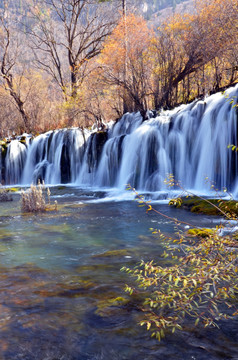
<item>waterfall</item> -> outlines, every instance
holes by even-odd
[[[6,156],[5,161],[5,184],[15,184],[20,182],[21,176],[25,163],[27,155],[27,150],[26,146],[17,140],[12,140],[7,148]]]
[[[89,136],[89,132],[85,131],[83,132],[79,129],[61,129],[63,130],[50,131],[35,138],[30,145],[28,149],[28,153],[21,179],[21,184],[29,184],[44,180],[48,184],[54,184],[74,182],[77,176],[82,160],[84,152],[85,139]]]
[[[201,100],[197,100],[190,104],[181,106],[173,110],[163,111],[156,117],[144,121],[139,113],[126,114],[118,121],[109,125],[106,131],[92,131],[76,129],[66,129],[51,131],[38,136],[25,146],[15,139],[8,145],[6,157],[0,166],[5,166],[5,182],[27,184],[43,179],[47,184],[72,183],[81,186],[114,187],[124,189],[128,183],[142,191],[160,191],[166,188],[164,181],[168,174],[173,174],[175,178],[181,182],[185,188],[201,191],[208,189],[210,185],[205,182],[206,177],[220,189],[226,187],[230,190],[238,189],[237,172],[238,168],[237,153],[227,147],[231,144],[237,145],[237,109],[238,85],[227,90],[225,95],[218,93]]]

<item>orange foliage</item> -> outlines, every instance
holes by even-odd
[[[194,14],[176,14],[161,25],[158,29],[158,34],[152,39],[150,50],[151,57],[154,62],[154,72],[157,83],[155,87],[157,92],[155,96],[159,97],[158,103],[162,106],[173,106],[180,102],[186,102],[209,91],[219,91],[220,88],[233,84],[237,79],[237,65],[238,59],[237,55],[238,41],[238,0],[201,0],[196,2]]]
[[[104,72],[104,80],[113,87],[114,92],[116,86],[118,87],[117,91],[119,98],[123,99],[124,111],[137,111],[143,111],[149,106],[146,103],[146,99],[148,91],[148,84],[150,69],[149,63],[148,50],[153,31],[149,29],[146,22],[142,17],[129,14],[126,18],[122,17],[120,21],[112,33],[105,42],[101,55],[98,62],[103,66]]]
[[[99,61],[103,64],[112,67],[113,70],[117,72],[123,71],[125,62],[128,61],[132,63],[139,60],[149,43],[151,37],[152,31],[148,27],[146,21],[142,17],[136,16],[133,14],[129,14],[125,19],[122,17],[119,23],[112,33],[105,42],[103,50]]]
[[[58,93],[54,84],[54,77],[50,78],[29,68],[25,73],[14,74],[14,88],[21,96],[26,111],[29,116],[31,129],[36,132],[40,132],[62,126],[88,126],[95,122],[100,123],[122,115],[123,111],[135,111],[139,110],[145,113],[148,108],[173,107],[182,102],[186,102],[210,92],[215,92],[232,85],[238,81],[238,0],[195,0],[195,10],[193,14],[175,14],[164,23],[154,32],[143,18],[134,14],[129,14],[121,19],[110,35],[106,38],[102,51],[98,58],[88,59],[84,67],[76,68],[78,77],[82,79],[77,89],[77,94],[64,103],[62,94]],[[7,130],[19,132],[22,127],[22,120],[9,94],[0,83],[0,133],[5,134]],[[4,40],[3,30],[0,34],[1,45]],[[49,14],[45,12],[42,17],[48,18]]]

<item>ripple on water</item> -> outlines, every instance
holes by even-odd
[[[7,360],[91,360],[99,359],[108,360],[158,360],[178,359],[191,360],[205,360],[234,359],[238,352],[237,321],[222,323],[220,330],[205,330],[190,328],[183,332],[176,333],[166,338],[159,344],[149,337],[148,333],[137,324],[143,316],[139,309],[138,301],[132,301],[123,291],[124,285],[129,279],[119,270],[124,265],[133,266],[142,259],[147,260],[153,258],[162,263],[160,255],[163,250],[159,239],[151,235],[148,229],[157,224],[163,232],[170,235],[174,232],[172,223],[165,221],[152,214],[145,214],[145,210],[137,207],[134,202],[81,204],[77,203],[84,200],[77,196],[77,189],[68,192],[76,194],[72,197],[59,197],[59,212],[47,214],[23,216],[16,210],[18,205],[13,201],[3,216],[0,205],[0,257],[1,261],[0,276],[0,359]],[[177,209],[168,209],[164,204],[157,204],[158,209],[171,216],[178,215]],[[198,216],[181,211],[179,216],[188,218],[189,222],[196,223]],[[210,219],[199,215],[202,224],[215,225]],[[61,190],[50,190],[57,195]],[[8,211],[16,216],[6,215]]]

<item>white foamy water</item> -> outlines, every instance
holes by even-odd
[[[231,104],[229,99],[234,99],[236,104],[238,93],[238,86],[226,91],[226,95],[219,93],[187,105],[183,105],[171,111],[164,111],[155,118],[143,121],[139,113],[135,114],[126,114],[116,123],[108,128],[107,132],[91,132],[78,129],[64,129],[40,135],[24,146],[15,139],[8,147],[5,163],[5,174],[7,184],[18,183],[24,185],[43,180],[48,184],[70,183],[81,187],[116,188],[118,192],[115,196],[122,195],[127,183],[142,192],[164,192],[169,190],[163,180],[170,174],[182,183],[184,188],[188,188],[199,193],[209,193],[212,182],[220,190],[226,187],[237,196],[238,192],[237,169],[237,152],[228,149],[228,145],[237,144],[237,115],[236,108]],[[204,180],[209,179],[208,183]]]

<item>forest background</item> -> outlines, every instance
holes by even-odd
[[[103,128],[103,123],[119,118],[127,111],[140,111],[144,119],[148,109],[172,108],[182,103],[187,103],[197,98],[222,90],[238,82],[238,0],[152,0],[145,2],[133,0],[0,0],[0,137],[29,132],[36,134],[52,129],[75,126],[80,127],[90,127],[96,122],[98,128]]]

